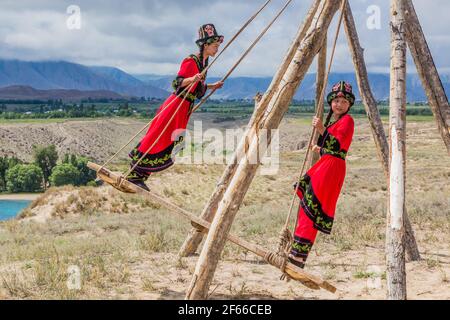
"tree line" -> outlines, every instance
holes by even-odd
[[[54,144],[49,146],[33,146],[33,161],[28,164],[15,157],[8,157],[6,156],[0,157],[0,192],[11,192],[15,193],[22,192],[37,192],[45,190],[51,186],[59,186],[68,185],[81,186],[90,185],[95,186],[95,173],[87,167],[88,158],[74,155],[65,154],[61,162],[58,164],[58,154]]]
[[[9,106],[0,102],[0,119],[12,120],[15,119],[51,119],[74,118],[93,118],[119,116],[120,117],[133,117],[131,116],[145,117],[155,113],[156,107],[152,105],[138,106],[133,106],[126,102],[119,103],[117,104],[113,103],[105,105],[87,104],[82,103],[78,104],[54,104],[50,105],[46,104],[36,104],[21,106]]]

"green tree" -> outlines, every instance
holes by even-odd
[[[65,155],[64,153],[64,159],[63,157],[62,163],[70,163],[69,155],[70,156],[67,152]]]
[[[53,186],[73,185],[77,185],[80,173],[76,167],[71,164],[67,163],[63,163],[54,167],[53,171],[49,178],[50,184]]]
[[[48,185],[49,177],[51,174],[53,169],[56,165],[58,158],[58,156],[55,145],[45,146],[33,146],[33,156],[35,164],[40,167],[43,173],[44,185],[44,190]]]
[[[11,192],[35,192],[40,190],[42,184],[43,178],[43,174],[41,168],[34,164],[18,164],[7,171],[6,176],[6,180],[7,190]]]
[[[22,161],[16,157],[11,157],[13,158],[8,158],[8,168],[11,168],[17,165],[18,164],[23,164],[23,161]]]
[[[77,185],[81,186],[88,185],[88,183],[95,180],[96,178],[96,172],[88,168],[87,164],[89,160],[87,158],[83,157],[78,157],[76,160],[76,167],[79,172],[79,176],[78,180]]]
[[[6,185],[7,179],[6,181],[6,176],[7,170],[17,165],[18,164],[22,163],[19,159],[15,157],[9,158],[5,156],[6,157],[0,157],[0,191],[5,191],[7,187]]]
[[[75,154],[71,154],[70,159],[70,164],[72,164],[75,168],[77,165],[77,158]]]
[[[0,191],[4,191],[6,188],[6,173],[9,167],[8,166],[8,158],[6,157],[0,157]]]
[[[80,156],[80,157],[75,156],[77,155],[71,154],[65,154],[64,157],[62,164],[69,164],[73,166],[78,169],[79,173],[79,176],[76,185],[81,186],[87,185],[90,182],[95,180],[96,178],[96,173],[92,170],[88,168],[87,164],[89,160],[85,157]]]

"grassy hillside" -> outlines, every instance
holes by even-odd
[[[20,219],[0,223],[0,298],[49,299],[61,298],[90,299],[97,298],[182,299],[195,267],[197,257],[179,259],[176,254],[190,227],[189,223],[145,199],[134,195],[126,195],[106,186],[98,188],[72,188],[52,189],[33,203]],[[384,256],[386,201],[386,183],[376,153],[367,121],[359,117],[356,121],[355,137],[347,161],[347,178],[338,204],[334,229],[330,237],[320,234],[305,269],[322,276],[338,287],[337,294],[310,290],[293,281],[288,283],[279,281],[279,272],[256,257],[231,244],[227,244],[211,287],[213,298],[267,298],[290,299],[317,298],[338,299],[384,299],[386,290]],[[408,278],[408,297],[412,299],[449,299],[450,251],[450,184],[450,166],[444,146],[432,120],[408,122],[407,173],[407,210],[414,228],[423,260],[407,264]],[[300,146],[308,139],[310,118],[290,118],[283,123],[280,135],[282,144],[279,173],[269,176],[257,175],[246,196],[232,229],[233,233],[268,248],[276,247],[278,234],[286,216],[292,194],[292,185],[306,150]],[[225,166],[221,165],[179,165],[154,176],[149,183],[152,189],[192,212],[199,213],[212,192]],[[82,290],[68,290],[67,283],[69,266],[77,266],[81,272]],[[114,169],[125,170],[127,164],[117,164]]]

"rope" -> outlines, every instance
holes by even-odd
[[[99,170],[97,173],[113,160],[123,149],[127,146],[143,131],[149,126],[150,126],[153,121],[162,113],[162,111],[169,107],[176,99],[173,99],[173,100],[157,113],[154,118],[153,118],[143,127],[125,144],[111,157],[104,163],[101,166]],[[177,98],[192,88],[192,86],[196,83],[192,83],[192,84],[188,86],[181,92],[175,97]]]
[[[272,0],[267,0],[265,4],[252,16],[246,22],[232,38],[228,41],[226,45],[204,71],[205,73],[223,53],[235,40],[243,31],[259,14]],[[172,101],[162,109],[161,109],[159,113],[152,119],[142,128],[124,145],[111,157],[103,164],[101,166],[100,170],[108,164],[126,147],[143,131],[162,113],[162,111],[169,107],[175,99]],[[190,88],[186,87],[184,90],[177,95],[177,98],[186,92],[189,92]]]
[[[264,260],[272,265],[276,266],[278,268],[282,271],[282,275],[279,279],[290,281],[290,276],[286,272],[286,268],[288,261],[288,256],[291,244],[293,240],[292,235],[287,229],[283,229],[280,233],[279,238],[279,246],[276,252],[270,251],[265,254]]]
[[[283,7],[265,29],[261,32],[257,38],[231,68],[224,77],[222,81],[225,81],[242,61],[254,47],[264,35],[267,31],[285,10],[292,0],[288,0]],[[162,136],[174,118],[179,109],[183,102],[184,102],[185,98],[184,97],[182,101],[178,106],[174,113],[168,122],[165,127],[157,138],[153,143],[140,158],[127,172],[124,176],[127,177],[137,166],[156,144]],[[197,109],[214,93],[216,89],[213,89],[205,98],[201,100],[201,102],[194,107],[191,112],[192,113]],[[204,72],[207,70],[205,68]]]
[[[319,113],[319,112],[323,107],[323,103],[326,86],[331,69],[334,58],[337,41],[341,27],[346,4],[348,0],[342,0],[342,4],[340,10],[341,11],[338,25],[334,39],[333,47],[327,72],[325,76],[324,84],[319,100],[317,104],[316,117]],[[296,196],[297,186],[294,191],[289,210],[284,226],[280,234],[280,240],[278,248],[278,254],[282,257],[287,260],[288,257],[285,251],[281,251],[285,248],[287,242],[292,241],[292,234],[289,230],[289,223],[292,213],[292,211]],[[300,181],[301,177],[303,176],[305,167],[316,129],[314,126],[311,134],[308,145],[307,150],[297,182]],[[282,277],[286,275],[284,269],[280,270],[284,273]],[[319,18],[322,13],[320,11]]]
[[[283,7],[269,24],[260,34],[257,38],[241,57],[235,64],[222,79],[221,81],[225,81],[231,74],[235,69],[248,54],[264,35],[273,24],[285,10],[287,7],[292,1],[293,0],[288,0]],[[194,112],[213,94],[217,89],[214,88],[209,94],[205,97],[193,108],[192,112]]]

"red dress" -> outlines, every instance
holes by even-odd
[[[148,151],[147,155],[142,159],[133,171],[128,177],[128,180],[145,180],[151,172],[155,172],[163,170],[173,165],[175,154],[181,150],[183,145],[185,132],[191,113],[195,99],[200,98],[204,95],[206,88],[204,81],[199,82],[193,86],[190,90],[177,97],[185,88],[180,86],[184,79],[191,77],[205,69],[202,63],[196,55],[191,55],[183,60],[177,78],[173,81],[172,85],[175,91],[164,102],[157,111],[157,115],[151,124],[146,134],[137,146],[130,152],[129,156],[132,160],[131,167]],[[167,124],[168,126],[164,131]]]
[[[294,256],[307,257],[315,240],[318,230],[328,234],[331,232],[334,218],[336,205],[344,180],[346,172],[346,167],[345,158],[353,137],[354,127],[354,123],[353,118],[347,114],[327,127],[324,133],[319,139],[318,144],[321,148],[320,151],[321,157],[319,161],[307,171],[307,173],[301,178],[297,188],[297,194],[300,199],[300,203],[296,229],[294,233],[294,241],[291,252]]]

